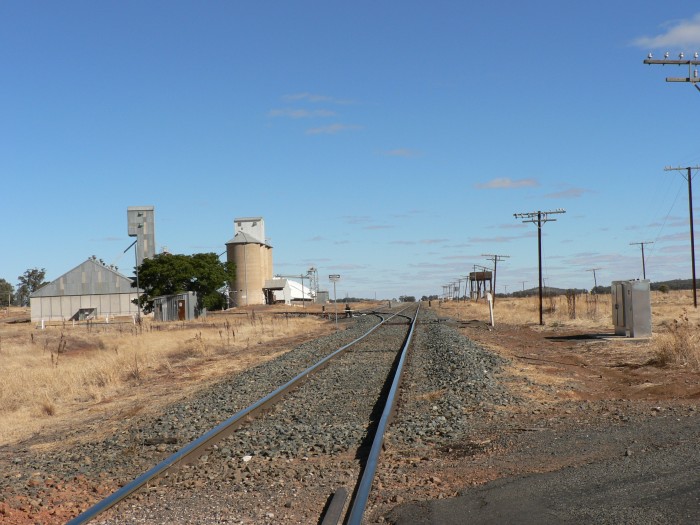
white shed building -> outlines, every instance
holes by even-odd
[[[302,286],[302,284],[286,278],[278,277],[266,280],[263,289],[266,299],[267,304],[281,303],[290,304],[294,301],[311,301],[313,298],[310,289],[306,286]]]

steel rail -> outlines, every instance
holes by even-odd
[[[286,383],[218,425],[119,489],[106,498],[97,503],[69,521],[66,525],[82,525],[104,512],[135,492],[147,483],[161,475],[169,469],[184,461],[202,453],[206,447],[222,439],[235,430],[234,424],[241,422],[247,417],[271,404],[305,378],[325,365],[330,360],[365,338],[388,321],[403,312],[402,310],[385,318],[378,314],[381,321],[360,337],[341,347],[297,375]]]
[[[384,440],[384,435],[395,405],[397,392],[401,381],[404,365],[420,309],[419,304],[406,339],[387,398],[363,472],[354,498],[351,504],[351,510],[346,521],[347,525],[361,525],[363,516],[368,500]]]

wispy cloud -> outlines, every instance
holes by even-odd
[[[412,149],[408,148],[398,148],[396,149],[387,150],[382,153],[384,156],[399,157],[410,158],[420,156],[421,153],[417,150]]]
[[[547,194],[543,197],[552,199],[557,198],[561,199],[562,198],[566,199],[569,198],[578,198],[587,193],[595,193],[591,190],[580,188],[570,188],[568,189],[557,192]]]
[[[306,132],[307,135],[332,134],[336,134],[345,131],[362,129],[360,126],[353,125],[349,125],[338,123],[336,123],[326,126],[317,127],[308,129]]]
[[[416,243],[415,241],[397,240],[393,241],[390,241],[389,244],[400,245],[415,245]]]
[[[473,237],[468,239],[469,242],[474,244],[487,243],[491,244],[496,243],[506,243],[512,241],[518,240],[523,238],[527,238],[536,236],[536,232],[531,231],[518,236],[505,236],[483,237]]]
[[[485,183],[477,183],[473,186],[477,189],[510,189],[526,187],[536,187],[540,185],[537,180],[532,178],[513,180],[509,178],[497,178]]]
[[[663,31],[655,36],[646,36],[637,38],[632,42],[635,46],[646,49],[675,48],[686,48],[700,45],[700,12],[689,19],[668,21],[662,25]]]
[[[115,237],[107,236],[108,237],[96,238],[91,238],[90,241],[93,242],[115,242],[120,241],[121,243],[124,239],[119,237]]]
[[[526,228],[529,226],[527,224],[519,223],[515,223],[511,224],[509,223],[506,223],[495,226],[495,228],[500,229],[521,229]]]
[[[333,97],[324,95],[314,94],[307,92],[302,92],[298,93],[285,95],[281,98],[288,101],[305,101],[313,103],[318,103],[320,102],[338,104],[352,104],[353,101],[346,99],[340,99]]]
[[[320,109],[313,110],[290,108],[286,108],[282,109],[273,109],[268,112],[268,117],[282,117],[294,119],[311,118],[324,118],[336,116],[336,112],[330,110]]]
[[[346,223],[351,224],[361,224],[369,222],[371,220],[370,216],[362,215],[347,215],[341,217]]]
[[[373,230],[390,229],[395,227],[391,225],[381,224],[373,224],[375,225],[370,225],[363,227],[363,229],[368,230]]]
[[[422,244],[429,244],[427,245],[433,244],[437,244],[446,242],[450,239],[442,238],[437,238],[435,239],[423,239],[419,241]]]

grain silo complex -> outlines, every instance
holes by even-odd
[[[137,237],[136,248],[136,265],[140,266],[145,258],[153,258],[155,254],[155,215],[154,206],[133,206],[127,208],[128,234],[131,237]]]
[[[262,217],[234,218],[234,238],[226,243],[227,253],[227,262],[235,264],[236,270],[231,292],[234,306],[243,306],[265,304],[265,296],[263,290],[266,280],[272,279],[273,274],[272,247],[266,243],[264,221]]]

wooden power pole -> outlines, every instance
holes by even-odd
[[[538,231],[538,251],[539,285],[539,324],[544,326],[543,317],[543,290],[542,267],[541,231],[544,223],[557,220],[553,218],[549,218],[549,215],[554,214],[561,214],[566,212],[562,209],[557,209],[557,210],[545,212],[541,211],[522,213],[515,213],[514,218],[524,218],[523,223],[532,223],[537,225]]]
[[[676,168],[668,167],[664,168],[664,171],[687,171],[686,177],[688,185],[689,214],[690,230],[691,252],[692,281],[693,289],[693,293],[694,307],[697,308],[697,297],[696,274],[694,238],[693,210],[692,187],[692,170],[700,169],[699,165],[694,167]]]

